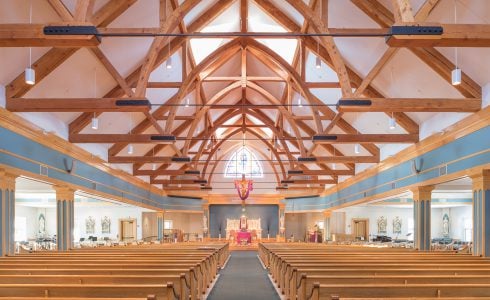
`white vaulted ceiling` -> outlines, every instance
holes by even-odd
[[[316,53],[321,44],[305,50],[305,64],[298,63],[298,40],[291,38],[262,38],[250,37],[251,43],[245,39],[225,61],[219,62],[224,52],[211,59],[219,64],[211,73],[201,72],[196,83],[181,98],[181,103],[190,102],[190,107],[178,106],[172,132],[182,127],[177,136],[186,138],[189,126],[183,126],[193,120],[201,108],[192,105],[208,101],[237,81],[238,85],[218,103],[234,105],[243,99],[258,106],[271,103],[253,84],[280,101],[284,99],[287,88],[284,80],[278,82],[280,76],[291,77],[286,68],[271,62],[270,56],[256,49],[263,46],[277,55],[299,74],[304,70],[306,83],[337,83],[339,79],[335,71],[323,60],[321,68],[316,68]],[[291,32],[289,26],[301,28],[306,18],[284,0],[249,0],[221,1],[203,0],[188,12],[172,33],[180,33],[200,22],[199,32],[239,32],[241,28],[241,8],[244,1],[248,13],[247,32]],[[262,161],[265,178],[255,182],[259,194],[277,193],[276,188],[284,178],[276,161],[270,166],[271,151],[278,151],[275,129],[298,138],[290,124],[279,118],[285,115],[276,108],[258,108],[259,115],[239,112],[230,118],[225,115],[234,109],[227,107],[222,109],[213,109],[197,123],[192,137],[212,129],[211,124],[224,118],[223,126],[212,135],[215,147],[219,140],[235,129],[229,125],[246,123],[252,132],[245,133],[246,143]],[[102,98],[119,86],[114,76],[89,48],[79,48],[19,98]],[[373,79],[371,87],[384,97],[395,98],[462,98],[466,97],[432,67],[408,49],[400,48]],[[164,58],[150,74],[149,81],[165,87],[149,87],[144,94],[153,105],[151,112],[157,111],[179,92],[181,82],[185,80],[182,64],[184,54],[181,47],[174,49],[166,45],[159,51]],[[144,63],[154,37],[104,37],[98,47],[121,77],[127,80]],[[346,66],[361,78],[365,78],[389,48],[383,37],[335,37],[334,41]],[[110,22],[98,27],[127,30],[159,27],[160,0],[124,0],[128,7],[119,10]],[[0,23],[28,23],[30,1],[33,7],[33,23],[58,23],[63,21],[47,0],[0,0]],[[458,65],[479,87],[483,87],[483,102],[490,103],[490,48],[458,48]],[[328,8],[328,28],[380,28],[379,24],[358,5],[360,1],[330,0]],[[99,129],[94,131],[88,122],[78,133],[87,134],[130,134],[148,117],[141,113],[106,112],[99,116]],[[408,134],[407,128],[398,125],[394,131],[388,128],[389,115],[381,112],[345,113],[341,118],[353,127],[353,132],[377,134]],[[80,112],[19,112],[21,116],[43,128],[69,140],[71,124],[79,122]],[[29,64],[29,48],[0,47],[0,84],[8,88]],[[427,112],[408,112],[407,116],[419,130],[420,140],[464,118],[467,113]],[[234,41],[232,37],[220,38],[191,38],[187,45],[187,73],[192,72],[194,66],[206,61],[221,47],[225,48]],[[457,0],[458,23],[487,24],[490,19],[490,0]],[[311,120],[312,110],[306,106],[292,107],[290,111],[300,123],[299,129],[306,151],[314,145],[308,138],[317,133],[315,121]],[[212,193],[234,193],[232,180],[223,177],[225,161],[207,167],[205,179],[211,178]],[[177,141],[174,147],[134,143],[134,153],[130,156],[178,156],[186,141]],[[215,154],[206,144],[201,160],[210,159],[210,155],[225,160],[243,143],[241,130],[221,144]],[[426,19],[430,22],[454,23],[454,0],[440,0]],[[354,144],[334,144],[334,147],[317,147],[311,154],[318,156],[346,155],[372,155],[367,148],[361,147],[361,154],[354,153]],[[79,146],[107,160],[110,155],[128,156],[126,144],[121,145],[117,153],[108,153],[115,145],[101,142],[90,144],[80,143]],[[334,104],[343,96],[340,87],[321,88],[313,86],[309,92],[325,104]],[[400,151],[411,144],[389,144],[370,145],[379,148],[381,160]],[[111,164],[132,174],[136,170],[152,170],[152,163],[136,164]],[[256,79],[243,89],[241,85],[242,51],[244,51],[246,74]],[[375,163],[359,163],[354,166],[337,163],[335,169],[361,171]],[[49,47],[32,47],[32,61],[37,61],[50,51]],[[455,63],[455,48],[436,48],[450,62]],[[95,0],[94,13],[108,6],[115,0]],[[286,144],[296,159],[300,154],[295,140],[287,140]],[[155,168],[163,170],[178,170],[183,164],[156,164]],[[73,15],[77,5],[77,0],[60,0]],[[140,176],[143,180],[164,179],[181,180],[185,177],[159,176]],[[334,168],[331,163],[321,165],[307,164],[311,170],[330,170]],[[189,156],[194,157],[204,141],[200,140],[189,148]],[[320,176],[314,180],[331,179],[341,181],[350,176]],[[165,129],[168,114],[156,117],[158,125]],[[425,4],[425,0],[411,0],[415,12]],[[391,0],[368,0],[378,2],[391,12]],[[291,92],[292,103],[296,104],[300,96],[294,86]],[[258,127],[265,123],[259,118],[267,118],[276,128]],[[281,149],[285,170],[290,169],[290,161]],[[168,0],[168,15],[172,10],[172,6],[185,1]],[[346,133],[345,127],[334,126],[331,133]],[[333,117],[325,116],[321,122],[323,128],[327,127]],[[151,126],[142,133],[158,134],[157,128]],[[167,54],[171,54],[172,68],[166,68]],[[283,15],[275,14],[269,7],[275,7]],[[308,193],[310,188],[302,184],[303,193]],[[303,1],[309,5],[316,4],[317,0]],[[206,164],[198,163],[197,168],[202,171]],[[265,144],[257,136],[262,137],[271,144]],[[335,114],[337,108],[330,106]]]

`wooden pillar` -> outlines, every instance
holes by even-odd
[[[420,186],[412,189],[413,194],[414,216],[414,248],[420,250],[427,251],[431,249],[431,193],[435,186]]]
[[[18,177],[0,168],[0,256],[11,255],[15,254],[15,231],[14,227],[15,221],[15,179]]]
[[[164,237],[164,212],[163,210],[156,213],[157,225],[157,239],[161,242],[163,241]]]
[[[74,216],[74,195],[75,191],[67,187],[59,186],[54,186],[56,193],[57,215],[57,247],[58,251],[67,251],[73,247]]]
[[[473,254],[480,256],[490,257],[490,170],[482,170],[482,172],[476,175],[472,176],[473,206]]]
[[[324,218],[324,230],[323,234],[324,238],[324,241],[326,241],[330,240],[331,236],[331,228],[330,223],[332,211],[326,210],[323,212]]]

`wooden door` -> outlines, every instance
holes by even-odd
[[[120,222],[120,240],[126,242],[132,242],[136,240],[137,239],[136,234],[136,230],[137,226],[136,219],[121,219]]]
[[[369,223],[368,219],[353,219],[352,222],[352,230],[353,236],[355,240],[368,241],[369,229]]]

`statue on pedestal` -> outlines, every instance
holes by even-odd
[[[245,215],[242,215],[240,218],[240,225],[239,227],[241,231],[246,231],[248,229],[247,218]]]

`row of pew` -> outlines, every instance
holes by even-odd
[[[23,300],[46,299],[89,299],[98,300],[125,299],[174,300],[201,299],[223,265],[229,256],[229,248],[227,243],[186,243],[178,244],[146,245],[73,249],[65,252],[38,252],[0,258],[0,300],[9,299]]]
[[[322,244],[268,243],[259,245],[259,257],[268,269],[272,278],[284,296],[290,300],[349,299],[429,299],[433,298],[466,299],[490,299],[490,259],[453,252],[428,252],[397,248],[374,248],[355,246],[326,245]]]

